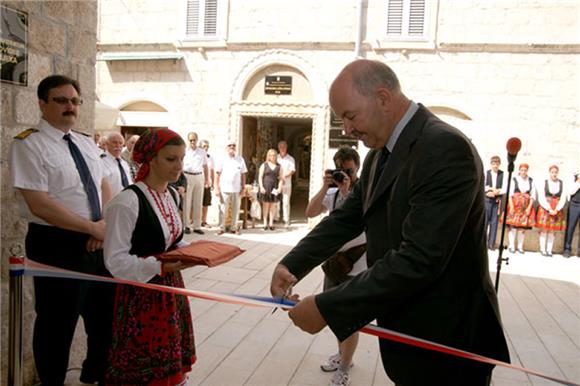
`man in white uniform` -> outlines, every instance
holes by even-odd
[[[100,156],[101,157],[106,168],[108,180],[111,190],[111,195],[114,196],[124,189],[124,188],[133,183],[130,171],[129,164],[121,157],[124,141],[123,136],[119,133],[115,133],[108,134],[107,139],[107,152]]]
[[[279,153],[277,159],[278,162],[281,166],[284,179],[284,182],[282,186],[282,217],[286,227],[290,227],[290,202],[292,191],[292,176],[295,172],[295,161],[293,157],[287,153],[288,146],[286,141],[280,141],[278,144],[278,149]]]
[[[227,153],[216,166],[215,171],[215,183],[214,190],[215,194],[220,200],[220,229],[217,234],[222,234],[226,232],[226,221],[231,210],[232,216],[231,233],[240,234],[240,230],[237,224],[239,218],[239,214],[241,199],[241,195],[245,187],[247,169],[244,159],[240,156],[236,154],[236,146],[235,142],[230,142],[227,146]]]
[[[100,151],[89,136],[73,131],[82,102],[78,82],[65,76],[55,75],[41,80],[37,91],[42,118],[37,128],[30,128],[16,136],[11,151],[11,163],[12,183],[24,199],[21,206],[23,217],[29,222],[25,245],[27,257],[41,263],[66,269],[94,274],[108,275],[103,263],[102,246],[106,227],[100,212],[111,196],[103,163],[99,157]],[[83,364],[80,381],[84,383],[103,382],[111,334],[114,288],[111,284],[47,277],[34,277],[36,317],[33,336],[33,353],[38,374],[43,385],[63,385],[67,371],[70,349],[79,314],[83,317],[88,338],[86,359]]]
[[[184,170],[187,180],[187,186],[184,210],[184,219],[185,233],[191,233],[191,227],[193,227],[193,232],[200,234],[205,234],[201,229],[202,215],[202,207],[204,187],[209,186],[209,175],[207,165],[207,156],[205,150],[197,146],[198,142],[198,135],[194,132],[189,132],[188,137],[189,145],[186,150],[186,154],[184,160]]]

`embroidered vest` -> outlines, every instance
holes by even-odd
[[[159,254],[165,251],[165,239],[160,221],[158,217],[143,191],[137,185],[130,185],[125,189],[131,189],[137,194],[139,201],[139,211],[137,220],[131,240],[131,248],[129,253],[139,256],[149,256]],[[175,249],[176,245],[183,237],[183,230],[180,235],[168,250]],[[175,192],[172,188],[168,188],[176,204],[178,200]]]

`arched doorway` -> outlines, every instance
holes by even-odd
[[[169,127],[169,114],[165,108],[153,102],[144,100],[129,103],[120,108],[120,112],[117,124],[120,128],[122,135],[126,138],[134,134],[141,135],[144,131],[148,129],[165,128]]]

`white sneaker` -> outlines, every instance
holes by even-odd
[[[350,384],[350,377],[349,370],[345,371],[339,368],[338,370],[333,376],[329,385],[330,386],[349,386]]]
[[[331,372],[335,371],[340,367],[341,361],[340,353],[336,353],[328,358],[328,360],[320,366],[321,370],[325,372]]]

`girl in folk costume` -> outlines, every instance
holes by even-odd
[[[277,152],[274,148],[267,151],[266,161],[259,167],[259,194],[258,196],[259,200],[262,204],[262,213],[264,225],[264,230],[273,230],[275,229],[273,225],[274,218],[279,208],[278,203],[283,183],[283,176],[281,167],[277,160]]]
[[[517,251],[522,254],[524,253],[523,244],[524,246],[525,231],[533,227],[535,220],[535,213],[533,205],[535,198],[535,191],[532,178],[528,176],[529,165],[525,163],[519,164],[519,175],[513,178],[512,185],[510,189],[508,211],[506,222],[510,229],[508,234],[509,242],[509,251],[513,254],[516,250],[516,239],[517,241]]]
[[[183,229],[178,210],[178,193],[167,184],[177,180],[182,170],[185,151],[185,143],[178,134],[168,129],[161,129],[153,131],[148,131],[140,137],[133,150],[133,159],[141,165],[134,183],[111,200],[105,212],[107,225],[104,247],[105,264],[113,276],[125,279],[182,288],[185,288],[180,270],[192,266],[181,262],[160,262],[155,256],[168,250],[187,245],[182,239]],[[184,296],[128,285],[117,285],[113,327],[113,336],[106,379],[106,385],[131,385],[168,386],[185,384],[187,374],[196,360],[192,322],[188,299]]]
[[[565,231],[566,223],[563,208],[566,202],[562,180],[558,179],[559,168],[555,165],[551,165],[549,169],[550,178],[545,180],[543,186],[538,186],[538,196],[539,206],[535,225],[540,231],[540,251],[543,256],[552,256],[552,250],[555,236],[554,231]]]

